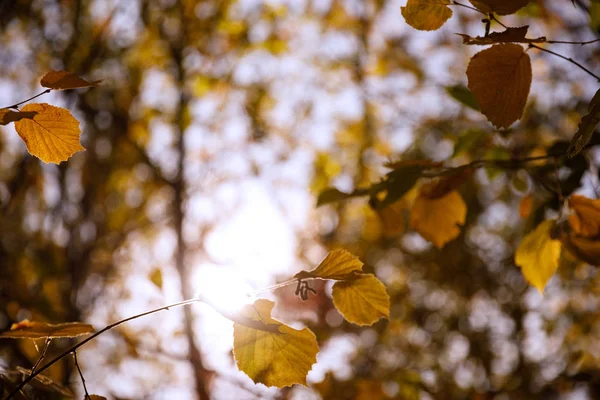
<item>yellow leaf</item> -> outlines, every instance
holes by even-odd
[[[401,12],[407,23],[415,29],[429,31],[439,29],[453,14],[452,10],[447,6],[452,3],[448,0],[408,0],[406,6],[401,8]]]
[[[162,273],[160,268],[156,268],[152,270],[148,276],[148,277],[152,283],[160,289],[162,289],[163,285],[163,280]]]
[[[36,114],[35,112],[14,111],[7,108],[2,108],[0,111],[0,125],[6,125],[12,122],[15,122],[25,118],[29,118],[29,119],[33,118]]]
[[[519,10],[524,7],[528,4],[530,0],[469,0],[475,7],[482,11],[486,13],[494,12],[500,15],[509,15],[515,13]]]
[[[529,55],[525,53],[522,46],[514,44],[499,44],[478,53],[471,59],[467,70],[468,86],[480,106],[482,112],[495,127],[502,128],[507,128],[521,117],[526,104],[532,79],[531,61]]]
[[[467,212],[467,208],[460,194],[456,191],[452,191],[441,197],[431,198],[426,195],[428,189],[424,188],[415,201],[411,210],[411,226],[424,238],[432,242],[436,247],[441,248],[448,242],[457,237],[460,233],[459,225],[464,225]]]
[[[600,199],[593,200],[579,195],[572,195],[569,200],[569,205],[574,212],[568,218],[571,227],[576,234],[585,237],[594,237],[600,235]]]
[[[346,320],[357,325],[371,325],[382,318],[389,318],[390,300],[385,287],[383,283],[372,274],[361,274],[343,281],[339,281],[334,284],[332,291],[332,295],[334,304]]]
[[[233,350],[238,368],[249,376],[254,382],[281,388],[286,386],[290,386],[296,383],[306,385],[306,376],[316,361],[316,356],[319,350],[316,338],[313,332],[306,328],[299,330],[294,329],[272,318],[270,313],[275,303],[264,299],[259,299],[252,305],[246,306],[242,312],[246,318],[266,324],[275,324],[278,328],[278,332],[271,332],[253,329],[247,326],[236,323],[234,325],[234,343]]]
[[[345,279],[354,272],[361,272],[363,265],[359,258],[345,250],[339,249],[331,252],[326,256],[316,268],[310,271],[301,271],[294,276],[294,278],[302,279],[313,278],[336,280],[341,280]]]
[[[515,263],[520,266],[525,279],[542,293],[547,283],[557,270],[562,246],[560,240],[552,239],[550,233],[556,221],[548,220],[541,223],[523,239],[515,254]]]
[[[101,82],[101,80],[90,82],[74,74],[67,71],[58,71],[52,70],[42,77],[40,82],[41,86],[52,89],[61,90],[89,87],[96,86]]]
[[[23,321],[13,324],[10,330],[2,333],[0,337],[7,338],[28,338],[32,339],[45,338],[64,338],[75,337],[95,332],[92,326],[88,324],[76,322],[63,323],[59,324],[51,324],[38,322],[34,322],[27,320],[23,320]]]
[[[39,158],[46,163],[54,163],[58,164],[62,161],[65,161],[76,152],[86,150],[80,143],[80,134],[79,123],[71,114],[68,110],[50,105],[45,103],[37,104],[27,104],[21,111],[36,112],[32,119],[23,119],[16,122],[15,125],[16,131],[26,144],[29,153]]]

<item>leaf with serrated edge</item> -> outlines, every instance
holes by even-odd
[[[92,325],[77,322],[73,322],[57,324],[51,324],[26,320],[11,325],[11,329],[0,334],[0,338],[27,338],[31,339],[48,338],[70,338],[95,332]]]
[[[548,220],[541,223],[523,239],[515,254],[515,263],[520,266],[525,279],[542,293],[547,283],[557,270],[562,246],[559,240],[552,239],[551,235],[551,231],[555,224],[554,220]]]
[[[525,53],[522,46],[514,44],[499,44],[478,53],[471,59],[467,70],[468,86],[480,106],[482,112],[495,127],[502,128],[507,128],[517,120],[521,118],[528,98],[532,77],[531,61],[529,55]]]
[[[453,12],[448,6],[451,2],[447,0],[408,0],[406,6],[401,8],[401,12],[407,23],[415,29],[429,31],[438,29],[452,16]]]
[[[335,280],[342,280],[347,278],[351,273],[362,271],[363,264],[359,258],[345,250],[339,249],[330,252],[321,262],[316,268],[310,271],[302,271],[296,274],[294,277],[300,279],[315,278]]]
[[[79,122],[74,118],[68,110],[50,105],[45,103],[35,103],[23,106],[22,111],[33,112],[37,113],[30,119],[23,119],[15,122],[15,129],[26,145],[29,153],[37,157],[47,163],[54,163],[58,164],[62,161],[65,161],[75,153],[79,151],[84,151],[85,149],[80,143],[80,133]]]
[[[389,318],[390,299],[384,284],[372,274],[361,274],[352,279],[337,282],[333,285],[332,294],[334,305],[347,321],[362,326],[367,325],[371,325],[382,318]]]
[[[52,89],[59,90],[65,90],[78,88],[93,87],[97,86],[101,81],[101,80],[90,82],[68,71],[60,71],[52,70],[42,77],[40,82],[41,86]]]
[[[274,303],[265,299],[258,299],[254,304],[244,307],[242,312],[245,317],[265,324],[278,326],[278,332],[268,332],[254,329],[235,323],[233,352],[238,368],[245,373],[256,383],[262,383],[268,386],[275,386],[280,388],[297,384],[306,385],[306,376],[316,361],[316,356],[319,350],[315,334],[307,328],[296,330],[272,318],[271,313]]]

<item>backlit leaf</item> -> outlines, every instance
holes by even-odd
[[[67,71],[58,71],[52,70],[42,77],[40,82],[43,87],[59,90],[63,90],[96,86],[101,82],[101,80],[90,82],[74,74]]]
[[[505,31],[499,32],[493,32],[484,37],[478,36],[474,37],[464,34],[457,34],[463,38],[463,43],[469,45],[490,45],[500,43],[541,43],[546,42],[546,37],[532,38],[526,38],[526,36],[529,26],[524,26],[522,27],[508,27]]]
[[[600,199],[590,199],[580,195],[572,195],[569,200],[569,205],[574,213],[570,215],[568,219],[572,229],[577,235],[588,237],[600,236]]]
[[[582,118],[582,119],[567,151],[568,157],[571,158],[581,152],[591,139],[600,121],[600,88],[591,101],[588,107],[588,114]]]
[[[233,352],[238,368],[249,376],[254,382],[281,388],[295,384],[301,384],[306,385],[306,376],[316,361],[316,356],[319,350],[315,335],[307,328],[296,330],[272,318],[270,313],[275,303],[264,299],[259,299],[252,305],[246,306],[242,312],[246,318],[269,325],[275,324],[279,330],[275,332],[269,332],[254,329],[235,323]]]
[[[406,6],[401,8],[401,12],[407,23],[415,29],[429,31],[439,29],[453,14],[452,10],[447,6],[452,3],[448,0],[408,0]]]
[[[530,0],[469,0],[475,7],[482,11],[486,13],[494,12],[500,15],[509,15],[515,13],[519,10],[524,7],[528,4]]]
[[[551,231],[555,224],[554,220],[548,220],[541,223],[523,239],[515,254],[515,263],[520,266],[525,279],[542,293],[547,283],[557,270],[562,246],[560,240],[553,239],[551,236]]]
[[[514,44],[499,44],[478,53],[471,59],[467,70],[468,86],[473,93],[483,113],[493,125],[499,128],[507,128],[521,117],[526,104],[532,79],[531,61],[529,55],[525,53],[522,46]]]
[[[65,161],[75,153],[86,149],[80,143],[80,133],[79,122],[74,118],[68,110],[50,105],[45,103],[38,104],[34,103],[22,107],[22,111],[37,113],[30,119],[21,119],[15,123],[16,131],[26,144],[28,152],[47,163],[58,163]]]
[[[466,218],[467,208],[460,194],[456,191],[451,191],[440,197],[431,198],[427,193],[431,190],[427,186],[422,188],[419,195],[415,201],[411,210],[411,225],[422,237],[431,242],[437,247],[441,248],[448,242],[457,237],[460,233],[460,225],[464,225]]]
[[[13,324],[10,330],[0,334],[0,338],[28,338],[32,339],[47,338],[64,338],[75,337],[95,332],[94,328],[88,324],[76,322],[53,324],[38,322],[33,322],[28,320],[24,320]]]
[[[372,274],[360,274],[346,280],[336,282],[333,286],[332,290],[332,294],[334,305],[346,320],[357,325],[371,325],[382,318],[389,318],[390,300],[384,284]]]
[[[301,271],[294,276],[294,278],[302,279],[313,278],[340,280],[346,279],[349,275],[355,272],[361,272],[363,265],[359,258],[345,250],[339,249],[330,252],[321,262],[316,268],[310,271]]]
[[[15,122],[25,118],[29,118],[29,119],[33,118],[36,114],[35,112],[14,111],[7,108],[2,108],[0,111],[0,125],[6,125],[12,122]]]

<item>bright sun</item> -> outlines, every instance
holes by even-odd
[[[252,303],[253,298],[247,294],[252,291],[252,287],[237,274],[235,268],[229,268],[221,266],[204,265],[199,268],[194,280],[195,282],[197,297],[203,298],[223,311],[232,314],[237,312],[245,305]]]

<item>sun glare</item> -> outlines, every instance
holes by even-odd
[[[241,310],[244,305],[251,304],[254,299],[247,294],[252,291],[252,287],[236,272],[235,268],[230,268],[221,266],[207,265],[202,265],[197,270],[195,278],[197,297],[203,298],[222,311],[233,314]]]

